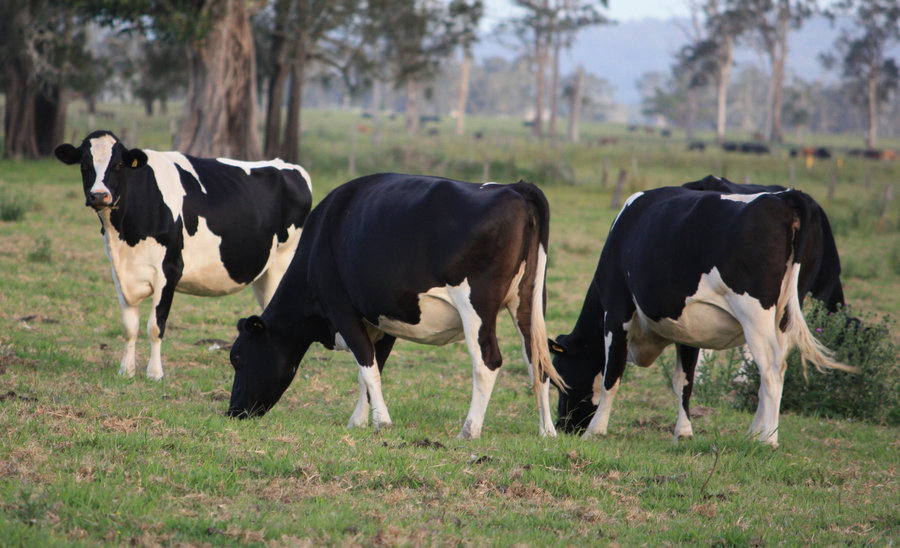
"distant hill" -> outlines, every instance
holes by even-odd
[[[585,69],[610,81],[616,88],[614,101],[636,106],[641,100],[635,83],[640,76],[651,71],[669,72],[675,53],[688,41],[682,29],[690,25],[687,20],[647,18],[640,20],[622,22],[618,24],[590,28],[581,33],[571,51],[564,55],[561,68],[565,75],[581,63]],[[795,74],[806,80],[832,80],[835,75],[825,72],[818,60],[818,55],[831,47],[839,31],[831,26],[825,18],[818,17],[807,21],[799,31],[793,31],[789,38],[788,74]],[[508,58],[515,54],[494,40],[486,37],[476,49],[476,56],[480,58],[496,55]],[[742,46],[737,56],[737,62],[765,66],[765,60],[750,47]]]

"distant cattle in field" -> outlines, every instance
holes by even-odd
[[[679,403],[675,437],[693,436],[687,407],[699,348],[725,349],[747,343],[760,372],[759,404],[749,432],[763,442],[777,447],[779,411],[786,355],[796,346],[804,357],[820,367],[857,371],[830,358],[827,350],[815,340],[804,320],[799,295],[807,277],[801,266],[812,241],[822,238],[820,208],[808,195],[792,190],[746,194],[698,191],[678,186],[640,192],[630,197],[612,225],[573,332],[550,342],[556,369],[569,387],[559,398],[559,427],[574,431],[587,425],[585,435],[606,434],[612,404],[627,360],[648,367],[670,343],[677,345],[673,386]]]
[[[135,375],[135,348],[139,325],[139,303],[151,297],[153,305],[147,328],[152,347],[146,375],[154,380],[163,377],[161,346],[174,291],[206,296],[227,295],[251,284],[260,307],[267,305],[293,255],[311,205],[311,182],[304,168],[278,160],[259,162],[197,158],[179,153],[127,148],[111,131],[97,131],[88,135],[78,147],[66,143],[55,148],[55,156],[65,164],[80,164],[86,204],[96,210],[122,312],[126,341],[119,374]]]
[[[752,139],[756,140],[757,141],[762,141],[765,139],[764,135],[760,132],[754,132],[752,135]]]
[[[617,144],[618,140],[616,137],[603,137],[598,140],[598,144],[602,146]]]
[[[803,147],[799,148],[792,148],[790,151],[790,157],[798,157],[822,159],[830,159],[832,155],[831,151],[825,147]]]
[[[696,150],[701,152],[705,151],[706,145],[703,141],[693,141],[688,144],[687,150],[692,151]]]
[[[892,150],[872,149],[852,149],[848,151],[848,156],[860,156],[867,159],[876,160],[893,161],[898,159],[898,153]]]
[[[481,432],[486,409],[502,359],[495,331],[498,313],[505,308],[512,316],[520,337],[539,405],[541,435],[556,435],[549,406],[549,379],[559,382],[547,349],[544,320],[545,277],[549,231],[549,208],[543,193],[533,184],[473,184],[435,177],[382,173],[359,178],[334,189],[311,212],[296,254],[275,295],[261,316],[252,316],[238,323],[239,334],[230,354],[235,373],[228,415],[242,417],[265,414],[279,399],[294,378],[299,363],[313,341],[331,349],[350,349],[358,365],[359,397],[348,426],[366,426],[370,407],[376,428],[392,424],[381,390],[381,372],[397,337],[432,346],[465,339],[473,367],[472,401],[460,437],[477,438]]]
[[[725,141],[721,146],[724,151],[729,152],[738,152],[750,154],[770,154],[770,149],[765,145],[760,143]]]
[[[667,138],[672,136],[672,131],[668,129],[662,129],[660,133],[662,137],[663,137]]]

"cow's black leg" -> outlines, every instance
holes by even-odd
[[[368,417],[370,409],[370,399],[368,394],[367,387],[361,372],[358,377],[359,381],[359,398],[355,409],[350,419],[347,427],[365,427],[368,423]],[[378,366],[379,372],[383,371],[384,365],[389,355],[396,340],[395,336],[385,335],[374,344],[375,358]]]
[[[676,440],[682,437],[689,438],[694,437],[690,420],[690,399],[693,387],[694,375],[699,352],[699,348],[676,344],[676,358],[672,380],[672,385],[676,396],[677,414],[677,419],[674,432],[674,436]]]
[[[606,341],[606,366],[603,375],[598,375],[594,382],[592,401],[597,404],[597,409],[583,436],[587,438],[596,435],[606,435],[612,405],[625,367],[627,355],[627,334],[622,326],[624,322],[618,321],[614,323],[607,317],[605,337]]]

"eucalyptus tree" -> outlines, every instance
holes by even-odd
[[[878,112],[900,83],[900,73],[896,59],[890,55],[891,48],[900,42],[900,0],[846,0],[838,4],[837,11],[853,14],[854,25],[853,29],[843,29],[834,43],[834,51],[822,54],[821,59],[826,67],[839,69],[850,101],[863,108],[867,123],[866,146],[871,148],[876,146],[878,130]]]

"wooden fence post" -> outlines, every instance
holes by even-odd
[[[621,169],[618,176],[610,205],[610,208],[615,209],[619,209],[622,204],[622,196],[627,176],[627,170]]]
[[[881,216],[876,226],[876,230],[880,232],[885,226],[888,220],[889,209],[892,198],[893,192],[893,184],[889,183],[886,188],[883,202],[884,204],[883,211]]]

